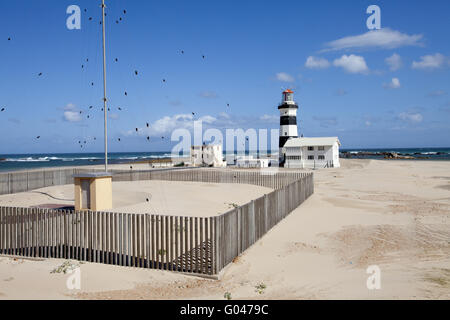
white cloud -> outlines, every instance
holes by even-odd
[[[391,71],[395,71],[401,68],[402,64],[402,60],[399,54],[394,53],[393,55],[385,59],[385,61]]]
[[[204,123],[209,124],[214,123],[217,119],[214,117],[207,115],[205,116],[203,116],[197,119],[198,120],[203,122]]]
[[[293,82],[295,81],[294,77],[286,73],[282,72],[276,74],[276,79],[283,82]]]
[[[220,112],[219,115],[219,117],[226,119],[230,119],[230,115],[228,115],[228,114],[224,112]]]
[[[166,116],[151,123],[148,128],[140,128],[137,133],[134,129],[127,131],[125,136],[131,136],[136,134],[143,135],[156,136],[165,134],[170,133],[174,130],[179,128],[192,129],[195,121],[199,120],[203,122],[203,125],[207,124],[211,124],[217,121],[215,117],[207,115],[197,118],[190,114],[178,114],[171,116]]]
[[[424,37],[420,34],[412,35],[405,34],[398,31],[387,28],[382,28],[384,29],[369,31],[361,35],[349,36],[324,44],[327,48],[321,51],[331,51],[351,49],[375,48],[392,49],[407,46],[420,46],[423,44],[419,41]]]
[[[306,61],[305,63],[305,67],[312,69],[324,69],[329,67],[330,65],[329,61],[327,59],[318,57],[310,56],[309,56]]]
[[[71,111],[65,111],[64,114],[64,118],[66,121],[73,122],[78,122],[82,120],[80,115],[79,112]]]
[[[72,122],[78,122],[82,120],[81,114],[80,113],[77,109],[76,106],[70,103],[64,108],[64,112],[63,117],[65,121]]]
[[[139,130],[142,134],[155,135],[164,134],[172,131],[177,128],[183,128],[192,127],[193,116],[188,114],[180,114],[172,116],[166,116],[162,118],[157,120],[151,124],[149,128]],[[132,134],[135,132],[131,131],[128,133]]]
[[[418,123],[422,122],[423,118],[423,116],[419,113],[407,112],[403,112],[398,115],[398,118],[404,121],[412,122],[413,123]]]
[[[401,87],[401,86],[400,82],[398,78],[392,78],[391,82],[389,83],[384,83],[383,86],[384,88],[389,89],[397,89]]]
[[[420,61],[413,61],[412,66],[413,69],[428,69],[426,70],[436,69],[441,67],[444,66],[445,62],[445,56],[439,53],[437,53],[433,55],[426,55],[421,57]]]
[[[333,65],[337,67],[341,67],[345,70],[350,73],[368,73],[369,69],[365,61],[364,57],[351,54],[352,55],[344,55],[340,58],[334,60]]]

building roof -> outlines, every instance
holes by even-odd
[[[288,89],[283,92],[284,93],[294,93],[292,90]]]
[[[88,173],[84,173],[74,174],[73,177],[76,178],[97,178],[112,177],[113,175],[112,173],[104,172],[86,172]]]
[[[287,141],[284,146],[285,147],[294,147],[315,146],[332,146],[336,142],[340,145],[341,145],[339,140],[338,137],[319,137],[307,138],[303,137],[301,138],[292,138]]]

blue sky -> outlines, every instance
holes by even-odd
[[[175,128],[190,128],[193,111],[196,119],[205,119],[211,128],[279,128],[277,105],[280,101],[282,88],[293,88],[299,107],[299,132],[307,136],[339,136],[344,148],[375,147],[450,147],[450,26],[449,1],[143,1],[107,0],[107,43],[110,151],[167,151],[173,146],[167,139]],[[82,152],[102,152],[102,90],[100,0],[2,1],[0,5],[0,88],[0,108],[6,108],[0,115],[0,153],[80,152],[78,141],[88,141]],[[81,30],[66,29],[67,7],[74,4],[83,9]],[[368,32],[366,8],[374,3],[381,8],[381,30]],[[133,133],[138,126],[140,133]]]

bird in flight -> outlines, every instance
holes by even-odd
[[[115,58],[115,62],[118,62],[118,58]]]
[[[136,132],[138,132],[138,128],[136,128]]]
[[[165,83],[167,81],[165,79],[161,80]]]
[[[126,91],[125,92],[125,96],[127,96],[128,95]]]
[[[38,74],[38,76],[42,76],[43,73],[42,72]]]
[[[11,41],[11,37],[10,38],[9,36],[8,41]]]
[[[5,108],[1,108],[0,111],[0,112],[4,112],[5,110]]]
[[[123,13],[126,14],[128,12],[125,10],[123,10]]]
[[[138,71],[136,69],[135,71],[135,75],[138,75]]]
[[[119,137],[118,139],[119,143],[121,140]]]
[[[120,107],[118,107],[118,110],[121,111],[123,109]]]
[[[149,127],[149,123],[146,123],[147,129]]]
[[[94,86],[94,82],[91,82],[91,86]]]
[[[93,107],[94,106],[90,106],[89,109],[92,109]]]
[[[147,138],[148,142],[150,139],[150,137],[148,135]]]
[[[40,139],[40,136],[37,136],[36,139]]]

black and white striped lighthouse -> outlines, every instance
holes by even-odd
[[[288,139],[298,137],[297,120],[297,112],[298,106],[295,102],[293,98],[293,91],[288,89],[283,92],[282,97],[282,101],[278,108],[280,112],[280,125],[279,148],[279,161],[281,165],[284,163],[284,155],[282,149]]]

